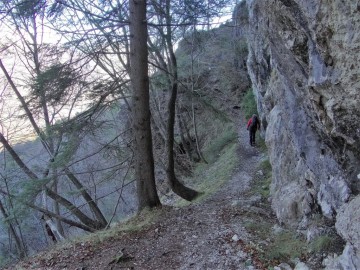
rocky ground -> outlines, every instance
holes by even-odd
[[[264,225],[268,231],[276,230],[276,221],[267,201],[258,194],[250,191],[254,181],[259,181],[264,173],[258,168],[265,156],[258,147],[251,147],[248,143],[248,134],[243,124],[239,130],[239,144],[238,153],[240,157],[240,162],[237,169],[229,181],[217,192],[202,202],[183,207],[165,206],[160,209],[143,213],[136,217],[134,222],[141,224],[146,224],[139,229],[121,230],[111,235],[101,234],[80,240],[38,255],[9,269],[81,269],[85,270],[96,269],[260,269],[292,269],[289,264],[283,264],[284,268],[268,268],[280,264],[280,261],[264,259],[262,252],[264,246],[270,245],[271,239],[270,235],[260,238],[258,230]]]

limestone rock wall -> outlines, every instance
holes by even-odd
[[[359,260],[360,239],[351,234],[360,231],[359,217],[347,213],[360,204],[359,200],[360,148],[360,0],[247,0],[246,4],[249,12],[247,33],[249,52],[247,65],[257,99],[259,112],[265,127],[264,133],[273,170],[273,179],[271,187],[272,205],[280,222],[305,231],[314,226],[314,216],[322,215],[336,226],[338,233],[348,242],[343,255],[328,261],[328,269],[343,269],[358,269],[354,266],[350,267],[346,260]],[[354,226],[349,234],[342,229]]]

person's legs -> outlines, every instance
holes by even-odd
[[[254,147],[255,143],[255,139],[256,131],[255,129],[252,133],[252,144]]]
[[[251,129],[250,130],[249,132],[250,136],[250,145],[256,144],[255,143],[255,130]]]

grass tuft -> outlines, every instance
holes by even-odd
[[[327,235],[323,235],[315,238],[310,244],[310,248],[312,252],[316,252],[316,253],[328,250],[331,248],[334,243],[334,239]]]
[[[286,261],[290,259],[299,258],[306,253],[307,245],[305,240],[297,236],[292,232],[286,231],[275,236],[274,242],[270,244],[267,248],[267,252],[265,254],[265,258],[269,260],[275,260]]]
[[[246,229],[253,234],[259,239],[258,244],[254,244],[254,246],[258,252],[259,258],[263,264],[269,267],[280,264],[278,262],[288,262],[296,258],[302,258],[307,255],[308,249],[308,245],[305,239],[301,237],[294,232],[289,230],[285,230],[279,233],[274,233],[272,230],[272,223],[260,218],[256,218],[255,222],[252,217],[249,221],[244,223]],[[265,238],[267,243],[265,245],[264,243]]]

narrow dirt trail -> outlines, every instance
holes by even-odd
[[[238,136],[239,144],[238,153],[240,162],[232,178],[219,190],[203,203],[189,207],[187,216],[183,215],[183,218],[189,222],[179,225],[177,229],[185,236],[182,242],[183,249],[177,257],[180,265],[179,269],[254,269],[251,263],[251,256],[244,251],[243,247],[243,243],[248,241],[250,236],[246,231],[243,225],[242,218],[242,213],[245,207],[250,206],[249,202],[252,198],[247,198],[246,192],[261,160],[261,155],[258,149],[250,146],[248,143],[248,133],[245,128],[245,123],[238,128]]]
[[[256,169],[261,161],[262,153],[255,147],[251,147],[248,143],[248,133],[245,128],[245,122],[239,122],[238,135],[239,145],[238,152],[240,161],[232,178],[219,190],[205,201],[180,208],[164,206],[156,220],[144,230],[131,232],[125,232],[100,243],[88,242],[79,243],[67,248],[51,252],[44,256],[40,256],[26,263],[22,263],[22,269],[76,269],[80,270],[101,269],[201,269],[258,269],[252,260],[252,256],[244,243],[251,241],[251,236],[244,227],[243,213],[249,210],[254,200],[246,194],[249,188],[250,183],[256,173]]]

